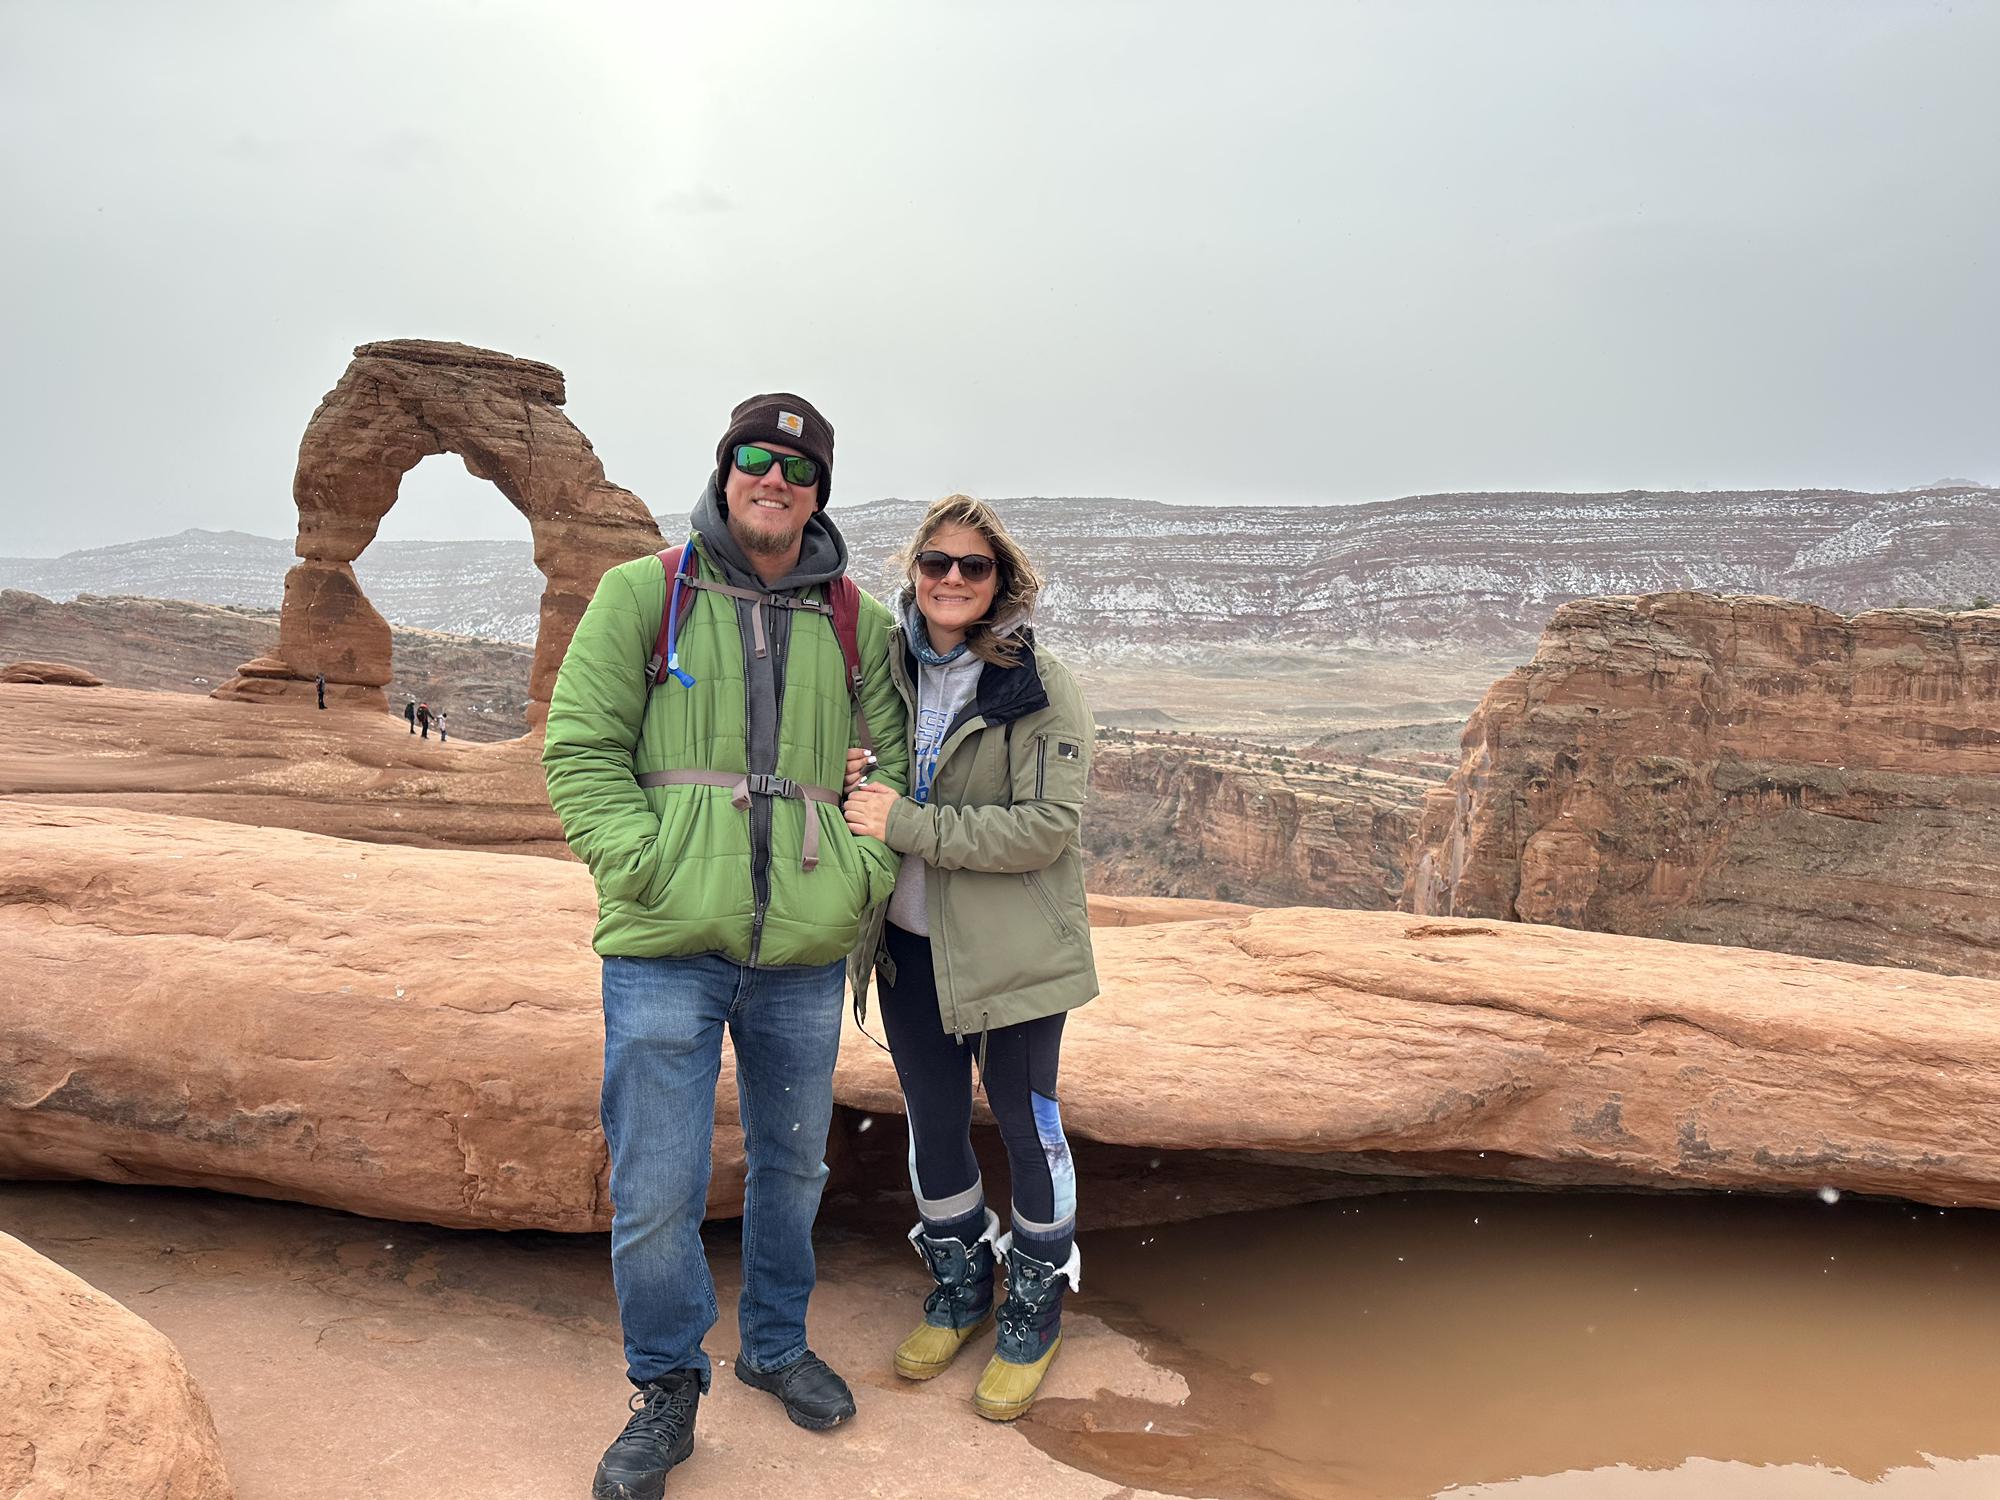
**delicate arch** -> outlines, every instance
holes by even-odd
[[[639,498],[608,481],[589,441],[561,410],[566,397],[563,373],[550,365],[456,343],[396,340],[361,345],[340,381],[319,404],[302,438],[292,494],[299,514],[295,565],[286,576],[277,655],[247,663],[213,696],[258,699],[311,693],[315,676],[324,673],[331,694],[383,707],[391,669],[390,626],[364,595],[352,567],[395,502],[404,475],[425,457],[446,452],[460,456],[471,474],[491,482],[530,523],[535,562],[545,577],[530,688],[530,724],[542,723],[558,669],[579,617],[606,568],[662,546],[657,526]]]

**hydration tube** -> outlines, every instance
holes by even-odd
[[[692,675],[679,667],[677,644],[679,603],[686,580],[692,573],[695,560],[695,540],[691,537],[683,549],[680,564],[675,573],[668,598],[667,659],[667,672],[685,688],[691,688],[696,681]]]

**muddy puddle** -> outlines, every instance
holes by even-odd
[[[1085,1305],[1187,1375],[1193,1395],[1180,1410],[1117,1403],[1047,1402],[1025,1431],[1054,1457],[1125,1484],[1183,1494],[1452,1500],[1963,1500],[2000,1494],[2000,1290],[2000,1217],[1854,1199],[1435,1193],[1375,1197],[1085,1236]]]

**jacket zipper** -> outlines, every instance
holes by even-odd
[[[942,976],[950,997],[951,1013],[950,1033],[962,1041],[964,1033],[957,998],[956,985],[952,975],[949,953],[944,936],[944,922],[933,919],[929,924],[932,929],[930,941],[935,950],[934,973]],[[944,901],[944,882],[949,873],[934,867],[927,874],[926,904],[930,904],[932,890],[936,890],[937,914],[941,918]]]
[[[771,836],[774,814],[767,806],[762,809],[766,828],[761,838],[758,831],[758,799],[753,798],[745,815],[749,822],[752,861],[753,921],[747,967],[757,968],[761,952],[761,939],[772,891],[770,872]],[[776,759],[782,757],[783,715],[783,693],[776,693],[774,708],[774,773],[777,768]],[[757,894],[757,872],[761,862],[764,872],[763,895]],[[765,608],[762,601],[747,601],[753,614]],[[775,660],[771,669],[775,680]],[[748,696],[746,691],[746,715],[748,711]],[[761,622],[755,622],[756,628],[761,628]],[[789,653],[789,637],[785,647]],[[748,738],[746,722],[746,751]]]
[[[1024,877],[1030,891],[1035,895],[1045,914],[1058,934],[1066,939],[1072,936],[1070,926],[1058,908],[1054,899],[1041,879],[1041,871],[1028,871]]]
[[[1041,800],[1044,794],[1046,751],[1047,744],[1046,735],[1036,738],[1037,758],[1035,796],[1037,800]]]

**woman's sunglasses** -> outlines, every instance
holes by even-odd
[[[992,557],[978,554],[955,557],[938,550],[926,550],[916,554],[914,561],[918,569],[925,578],[935,582],[946,578],[955,564],[958,568],[961,578],[967,583],[977,585],[987,580],[995,572],[996,562]]]
[[[752,477],[760,477],[768,473],[774,462],[779,464],[784,480],[789,484],[802,487],[814,484],[818,478],[819,467],[815,460],[800,456],[778,454],[759,446],[744,444],[734,448],[734,464],[737,469]]]

